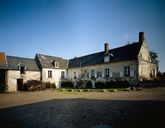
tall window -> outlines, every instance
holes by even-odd
[[[130,76],[130,68],[131,67],[127,66],[125,67],[124,68],[124,75],[126,76]]]
[[[91,70],[91,78],[94,78],[95,76],[95,71],[93,70]]]
[[[50,69],[48,72],[48,78],[52,78],[52,71]]]
[[[65,72],[63,71],[61,71],[61,78],[65,78]]]
[[[77,79],[77,74],[78,73],[74,72],[74,79]]]
[[[110,76],[109,72],[110,72],[109,68],[106,68],[105,71],[105,77],[109,77]]]

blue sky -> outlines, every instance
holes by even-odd
[[[160,71],[165,72],[165,61],[164,57],[165,53],[165,37],[165,2],[162,0],[0,0],[0,51],[6,52],[7,55],[19,56],[31,58],[34,58],[35,54],[39,53],[62,57],[67,59],[97,52],[102,51],[104,47],[104,43],[108,42],[111,48],[115,48],[138,40],[138,33],[143,30],[150,50],[152,50],[158,53],[160,62]]]

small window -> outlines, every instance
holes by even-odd
[[[65,78],[65,72],[63,71],[61,71],[61,78]]]
[[[48,72],[48,78],[52,78],[52,71],[50,69]]]
[[[109,77],[110,76],[109,71],[110,71],[109,68],[106,68],[105,71],[105,77]]]
[[[95,76],[95,71],[93,70],[91,70],[91,78],[94,78]]]
[[[130,76],[130,68],[131,67],[127,66],[125,67],[124,68],[124,75],[126,76]]]
[[[77,79],[77,74],[78,73],[74,72],[74,79]]]
[[[55,68],[59,68],[59,62],[55,62]]]
[[[20,72],[21,74],[25,74],[25,66],[21,66],[20,68]]]

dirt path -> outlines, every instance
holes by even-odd
[[[108,93],[102,92],[68,92],[50,91],[42,91],[38,92],[20,92],[4,94],[0,94],[0,108],[4,108],[9,107],[23,105],[38,102],[50,100],[55,99],[66,99],[79,98],[92,99],[96,99],[113,100],[133,100],[140,101],[145,100],[156,101],[165,101],[165,93],[163,92],[106,92]]]
[[[35,127],[44,128],[165,128],[165,94],[161,92],[112,92],[105,93],[101,92],[70,92],[44,91],[42,92],[27,92],[22,93],[20,92],[16,93],[4,94],[0,94],[0,127],[5,128],[37,128]]]

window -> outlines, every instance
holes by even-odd
[[[104,56],[104,61],[105,63],[110,61],[110,56],[108,55],[109,56]]]
[[[78,73],[74,72],[74,79],[77,79],[77,74]]]
[[[127,66],[125,67],[124,68],[124,75],[126,76],[130,76],[130,68],[131,67]]]
[[[55,68],[59,68],[59,63],[57,62],[55,62]]]
[[[91,78],[94,78],[95,76],[95,71],[93,70],[91,70]]]
[[[52,71],[50,69],[48,72],[48,78],[52,78]]]
[[[110,71],[109,68],[106,68],[105,71],[105,77],[109,77],[110,76],[110,72],[109,74]]]
[[[61,78],[65,78],[65,72],[63,71],[61,71]]]
[[[21,74],[25,74],[25,66],[21,66],[20,68],[20,72]]]

